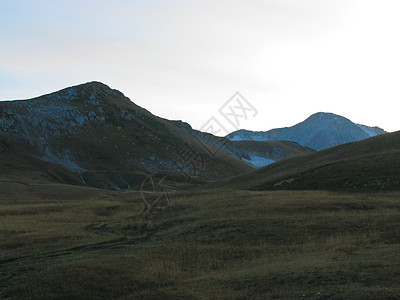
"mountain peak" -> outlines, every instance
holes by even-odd
[[[381,134],[386,133],[382,129],[353,123],[352,121],[342,116],[331,113],[323,112],[319,112],[310,116],[306,120],[291,127],[280,128],[274,129],[264,132],[238,131],[234,132],[227,136],[229,139],[238,140],[264,140],[272,141],[281,140],[294,141],[304,146],[319,150],[350,142],[357,141]]]
[[[332,115],[336,116],[335,114],[328,112],[318,112],[313,114],[312,113],[311,117],[314,116],[334,116]]]
[[[95,81],[85,83],[65,88],[61,90],[39,97],[37,98],[40,99],[52,100],[61,101],[72,101],[85,102],[89,101],[98,103],[103,102],[116,102],[120,103],[121,101],[127,103],[131,101],[121,92],[117,90],[111,88],[107,85],[103,83]]]
[[[101,89],[106,91],[110,91],[114,90],[112,89],[107,85],[101,82],[97,81],[93,81],[89,82],[77,85],[70,87],[71,88],[85,89],[92,90],[96,90]]]
[[[309,117],[308,119],[336,119],[338,118],[343,119],[347,119],[344,117],[333,113],[325,112],[317,112]]]
[[[93,81],[89,82],[69,87],[58,92],[60,92],[66,90],[66,91],[70,90],[78,92],[80,94],[87,94],[91,95],[91,98],[93,98],[99,94],[116,96],[116,95],[120,96],[122,95],[123,97],[123,93],[117,90],[111,88],[107,85],[103,83],[96,81]]]

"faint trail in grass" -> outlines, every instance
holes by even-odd
[[[22,255],[22,256],[0,259],[0,290],[4,289],[11,280],[21,277],[24,273],[37,271],[41,269],[44,264],[51,265],[52,260],[63,257],[73,256],[93,251],[98,251],[143,243],[147,238],[141,238],[135,239],[121,231],[119,231],[108,228],[106,223],[99,227],[98,224],[90,224],[85,229],[97,234],[106,233],[120,236],[119,237],[111,240],[90,244],[76,246],[55,251],[30,255]]]

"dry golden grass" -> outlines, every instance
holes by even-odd
[[[138,194],[133,191],[112,192],[76,187],[60,187],[62,196],[58,196],[54,187],[32,186],[30,192],[32,199],[27,201],[27,194],[2,200],[0,214],[0,297],[47,299],[267,299],[275,298],[292,299],[397,299],[400,295],[400,193],[355,194],[300,191],[253,192],[228,190],[209,190],[180,192],[172,205],[162,210],[146,210]]]

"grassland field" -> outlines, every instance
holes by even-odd
[[[31,184],[5,183],[0,185],[0,299],[267,299],[400,299],[400,192],[372,193],[341,193],[317,191],[280,191],[200,190],[179,191],[171,205],[162,209],[148,209],[137,191],[108,191],[92,188],[54,184]]]

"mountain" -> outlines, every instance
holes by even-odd
[[[255,167],[263,167],[289,157],[301,154],[313,153],[316,151],[307,147],[300,146],[298,143],[289,141],[231,141],[222,149],[226,152],[250,164]]]
[[[308,147],[304,147],[295,142],[289,141],[232,141],[224,137],[217,137],[210,134],[198,131],[194,129],[187,123],[180,121],[175,121],[175,125],[183,131],[195,137],[200,141],[205,144],[213,145],[220,150],[229,154],[255,167],[263,167],[285,158],[300,154],[316,152],[316,151]]]
[[[0,101],[0,134],[2,146],[7,153],[7,158],[0,167],[0,177],[6,178],[12,167],[21,174],[37,174],[40,170],[41,174],[38,178],[48,178],[58,182],[61,176],[64,181],[76,184],[78,179],[80,184],[111,189],[127,188],[138,185],[148,173],[165,172],[177,176],[184,181],[189,179],[204,181],[233,176],[253,169],[249,165],[223,152],[216,152],[212,145],[201,144],[197,139],[176,127],[174,122],[157,117],[132,102],[120,92],[98,82],[90,82],[29,100],[9,101]]]
[[[60,165],[50,163],[39,159],[40,153],[32,146],[11,141],[7,141],[4,137],[0,135],[0,191],[4,194],[6,186],[13,187],[21,183],[29,185],[35,183],[54,182],[76,184],[81,184],[81,180],[79,174],[70,171]]]
[[[303,190],[313,190],[317,189],[328,190],[400,190],[400,131],[370,138],[362,141],[345,144],[317,152],[313,154],[295,156],[249,173],[220,183],[220,185],[238,188],[262,190],[286,189]]]
[[[295,141],[301,145],[315,149],[320,150],[350,142],[359,141],[371,137],[386,133],[384,130],[378,127],[372,127],[356,124],[344,117],[330,113],[324,113],[320,112],[313,115],[304,121],[291,127],[274,129],[264,132],[256,132],[245,130],[240,130],[232,133],[227,136],[230,140],[247,140],[270,141],[282,140]]]

